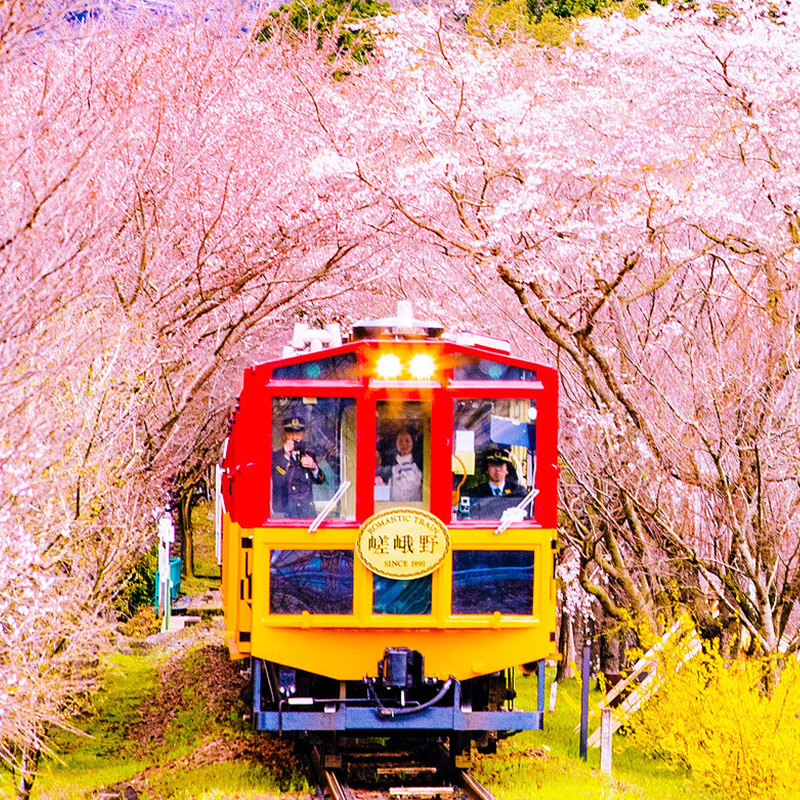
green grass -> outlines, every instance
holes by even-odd
[[[288,786],[279,784],[271,771],[261,765],[239,762],[224,762],[162,775],[151,782],[154,791],[176,800],[228,800],[233,794],[237,800],[263,799],[265,792],[273,793],[286,798],[287,792],[308,794],[310,789],[305,779],[299,777]]]
[[[226,742],[245,744],[256,737],[242,720],[242,709],[235,700],[222,721],[218,720],[219,708],[209,708],[209,697],[216,684],[206,685],[208,634],[196,640],[189,639],[182,653],[155,650],[138,655],[113,654],[103,665],[103,688],[93,696],[91,707],[74,725],[84,733],[57,732],[52,741],[57,756],[44,757],[31,796],[32,800],[80,800],[104,786],[129,781],[146,769],[148,788],[140,793],[140,799],[210,800],[264,798],[265,793],[286,797],[309,792],[305,777],[290,766],[275,770],[255,762],[250,756],[232,758]],[[165,721],[169,716],[162,743],[151,746],[129,740],[125,733],[130,724],[142,720],[142,705],[159,696],[160,670],[165,667],[172,676],[173,698],[180,694],[175,709],[163,708]],[[14,798],[12,776],[0,771],[0,799]]]
[[[174,800],[228,800],[233,796],[237,800],[264,799],[266,792],[284,798],[300,795],[308,796],[311,790],[303,777],[299,776],[287,786],[278,782],[269,768],[250,762],[243,761],[209,764],[192,769],[183,768],[154,774],[149,781],[151,790],[140,794],[140,800],[151,800],[155,797],[168,797]],[[76,800],[87,797],[100,787],[128,781],[138,771],[148,765],[131,762],[108,764],[97,762],[81,770],[67,764],[57,768],[44,768],[32,790],[32,800]],[[0,778],[0,798],[5,799],[14,797],[12,783],[9,776],[3,774]]]
[[[672,770],[662,762],[649,759],[639,752],[625,746],[625,736],[619,733],[614,735],[614,745],[612,778],[599,772],[599,749],[589,749],[587,763],[579,759],[579,733],[573,729],[580,723],[580,678],[565,680],[559,685],[555,712],[545,711],[545,730],[520,733],[500,743],[497,755],[483,757],[476,771],[478,778],[501,800],[656,800],[699,800],[705,796],[685,773]],[[536,676],[517,678],[518,708],[531,710],[537,707],[537,685]],[[554,670],[548,668],[545,695],[547,709]],[[593,682],[590,694],[590,708],[594,708],[601,697]],[[598,724],[598,719],[590,719],[590,734]]]
[[[117,653],[108,658],[103,677],[104,689],[93,698],[96,714],[87,720],[84,729],[89,735],[88,741],[82,737],[73,741],[79,748],[73,750],[75,757],[96,757],[105,758],[115,756],[129,758],[132,754],[130,742],[126,741],[124,734],[125,726],[139,716],[139,708],[145,699],[155,694],[158,686],[158,661],[162,657],[157,655],[146,657]]]
[[[93,710],[73,722],[82,734],[60,731],[54,732],[52,744],[55,755],[42,758],[39,775],[33,789],[32,797],[44,800],[72,800],[93,789],[127,779],[147,765],[134,759],[131,744],[125,738],[125,725],[135,718],[142,702],[157,689],[157,660],[153,657],[147,658],[131,655],[115,654],[106,661],[103,670],[103,688],[92,697]],[[11,778],[4,772],[0,777],[0,798],[13,797]]]

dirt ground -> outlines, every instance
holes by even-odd
[[[163,649],[167,655],[159,669],[159,688],[139,709],[139,717],[126,727],[126,739],[132,746],[135,759],[150,760],[176,736],[196,737],[198,743],[187,755],[146,768],[127,783],[104,788],[94,793],[97,800],[133,800],[145,791],[155,800],[162,796],[156,787],[160,778],[169,773],[179,775],[200,767],[234,761],[247,761],[262,765],[273,773],[278,784],[287,783],[305,767],[296,755],[290,742],[267,733],[254,733],[243,718],[247,709],[247,681],[242,673],[240,664],[230,660],[217,626],[213,624],[189,628],[174,634],[162,634],[151,638],[150,646]],[[288,793],[279,795],[263,795],[264,800],[280,797],[302,798],[311,796]],[[181,733],[181,726],[186,719],[190,720],[194,730]]]

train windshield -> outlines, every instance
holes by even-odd
[[[397,400],[393,401],[378,401],[376,409],[376,468],[374,494],[376,512],[400,506],[430,509],[430,434],[431,402]],[[373,613],[391,615],[414,614],[431,614],[432,588],[431,576],[407,580],[399,580],[373,575]]]
[[[431,402],[399,400],[395,401],[381,401],[377,403],[377,431],[376,469],[374,495],[376,512],[399,506],[430,509],[430,432]]]
[[[273,373],[273,378],[277,380],[355,380],[357,376],[357,357],[353,352],[295,363],[276,368]]]
[[[453,474],[454,503],[453,519],[500,519],[504,511],[522,503],[535,484],[536,427],[537,409],[534,399],[458,399],[454,401]],[[531,502],[526,509],[526,518],[531,518],[533,510]]]
[[[272,514],[273,518],[314,519],[334,496],[346,480],[352,484],[341,494],[335,507],[329,516],[333,518],[355,519],[356,407],[354,398],[308,397],[275,397],[272,406],[272,455],[271,460]]]

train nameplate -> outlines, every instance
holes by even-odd
[[[359,532],[356,543],[356,549],[361,560],[370,571],[381,576],[396,579],[406,579],[422,577],[434,572],[444,559],[450,548],[448,529],[437,517],[428,512],[413,508],[397,508],[374,515],[365,521]]]

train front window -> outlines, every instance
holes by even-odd
[[[536,372],[531,369],[470,355],[462,354],[457,357],[454,366],[454,380],[461,381],[478,380],[482,381],[491,380],[509,380],[536,381]]]
[[[278,367],[273,371],[273,378],[279,380],[355,380],[357,376],[357,355],[351,352]]]
[[[290,550],[272,550],[270,564],[270,614],[298,614],[304,611],[316,614],[353,614],[353,550]]]
[[[535,482],[537,410],[535,400],[529,399],[458,399],[454,401],[454,425],[452,471],[454,495],[453,518],[499,520],[505,511],[521,503],[533,488]],[[528,503],[525,513],[526,518],[532,517],[533,503]]]
[[[431,614],[432,604],[432,579],[431,575],[418,578],[404,580],[387,578],[373,574],[373,614],[402,615],[416,614],[421,615]]]
[[[377,406],[377,441],[374,495],[376,512],[399,506],[409,506],[430,510],[430,430],[431,404],[427,402],[398,400],[394,401],[378,401]]]
[[[530,551],[453,551],[452,599],[452,614],[491,614],[498,611],[502,614],[531,615],[533,610],[534,554]]]
[[[297,398],[275,397],[272,406],[272,438],[271,479],[272,517],[291,519],[314,519],[336,493],[346,480],[352,484],[340,497],[336,506],[329,516],[333,518],[355,519],[356,407],[354,398],[307,397]]]

